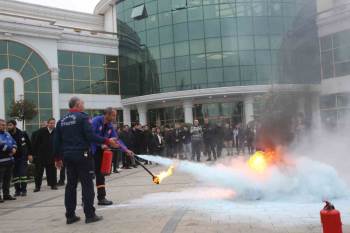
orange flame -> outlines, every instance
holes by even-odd
[[[268,167],[269,165],[276,164],[281,164],[283,163],[283,159],[282,158],[278,152],[273,150],[269,150],[264,152],[262,151],[258,151],[253,154],[248,161],[248,164],[251,169],[257,172],[261,173],[265,171]]]
[[[160,184],[165,178],[171,176],[172,174],[173,176],[174,166],[170,166],[167,171],[163,171],[159,173],[159,174],[153,177],[153,182],[156,184]]]

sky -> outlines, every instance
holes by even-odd
[[[94,8],[96,5],[100,0],[16,0],[18,1],[36,4],[44,5],[46,6],[60,8],[70,10],[83,12],[88,13],[93,13]]]

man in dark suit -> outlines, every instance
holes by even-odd
[[[39,192],[41,188],[42,180],[44,170],[45,168],[46,172],[48,186],[50,186],[52,190],[57,190],[57,169],[55,168],[55,164],[53,150],[53,142],[55,127],[55,123],[56,123],[54,118],[50,118],[47,123],[47,127],[41,128],[35,133],[35,137],[33,143],[34,158],[35,168],[35,187],[34,192]]]

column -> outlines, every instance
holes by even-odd
[[[300,96],[298,99],[298,103],[297,101],[298,107],[298,113],[303,113],[305,116],[305,98],[304,96]]]
[[[53,115],[52,115],[57,121],[60,117],[60,110],[59,91],[59,83],[58,68],[52,68],[51,71],[52,92],[52,111]]]
[[[193,124],[193,105],[192,100],[185,100],[183,104],[185,123]]]
[[[320,97],[318,93],[316,93],[311,96],[311,101],[312,119],[312,127],[317,129],[320,128],[321,124],[321,120],[320,103]]]
[[[123,106],[123,123],[124,125],[128,125],[131,126],[131,118],[130,107],[128,106]]]
[[[244,112],[245,120],[245,124],[247,124],[254,120],[254,107],[253,105],[254,101],[254,97],[252,96],[245,96],[244,101]]]
[[[146,125],[147,123],[147,105],[145,104],[139,104],[141,105],[137,105],[137,108],[139,116],[139,121],[141,125]]]

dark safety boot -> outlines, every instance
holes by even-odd
[[[4,200],[16,200],[16,198],[11,196],[12,195],[4,195],[3,201]]]
[[[41,188],[40,187],[36,187],[33,191],[34,192],[39,192]]]
[[[72,224],[76,222],[80,221],[81,218],[75,215],[73,217],[67,218],[66,223],[67,224]]]
[[[95,216],[88,218],[86,218],[85,223],[87,224],[100,221],[104,219],[102,218],[104,217],[100,216],[95,215]]]
[[[1,195],[0,196],[0,203],[3,203],[4,201]]]
[[[103,205],[104,206],[111,205],[114,203],[112,201],[108,200],[105,198],[103,199],[102,199],[98,201],[98,205]]]

